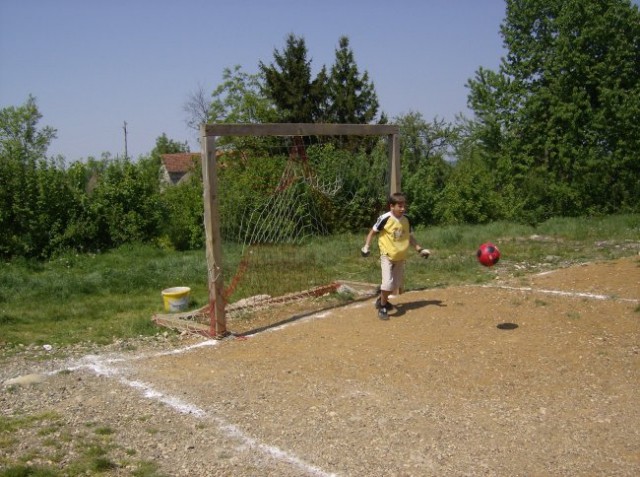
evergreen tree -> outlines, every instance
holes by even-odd
[[[274,50],[274,62],[268,66],[261,62],[259,66],[265,78],[264,93],[276,106],[279,112],[279,121],[284,122],[314,122],[323,116],[322,105],[326,104],[326,72],[323,68],[316,79],[312,80],[311,61],[307,59],[307,50],[304,38],[291,34],[287,37],[285,51]]]
[[[331,69],[328,85],[329,120],[333,122],[352,124],[366,124],[374,121],[379,105],[373,84],[369,79],[368,73],[366,71],[360,76],[353,52],[349,46],[349,38],[343,35],[339,40],[339,47],[335,52],[335,62]]]

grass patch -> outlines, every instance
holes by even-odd
[[[85,427],[90,428],[94,434],[73,433],[74,438],[70,439],[73,424],[64,422],[57,414],[48,412],[42,414],[19,416],[0,416],[0,477],[26,476],[53,477],[71,477],[91,475],[120,475],[124,466],[129,469],[124,475],[133,475],[143,477],[164,477],[156,463],[142,460],[138,461],[131,459],[137,453],[132,449],[124,449],[117,445],[118,435],[116,430],[100,423],[87,423]],[[20,451],[21,431],[33,431],[32,436],[36,439],[26,448]],[[66,461],[63,468],[54,465],[63,461]]]
[[[567,317],[572,320],[579,320],[581,316],[580,313],[573,311],[571,311],[566,313]]]
[[[151,323],[150,316],[162,310],[161,289],[184,284],[192,288],[192,307],[202,307],[208,300],[206,260],[204,251],[174,252],[144,245],[132,245],[103,254],[66,255],[44,262],[20,260],[2,264],[0,270],[0,351],[10,354],[22,344],[64,345],[87,341],[104,344],[118,339],[166,332]],[[433,252],[427,262],[412,254],[407,263],[407,289],[430,288],[469,283],[484,283],[494,279],[497,271],[514,275],[562,265],[637,255],[640,245],[640,214],[582,219],[554,219],[535,227],[506,223],[477,226],[458,226],[423,228],[416,231],[418,241]],[[27,416],[0,416],[0,477],[48,477],[117,474],[126,467],[130,475],[141,477],[163,477],[156,462],[135,461],[136,450],[118,447],[118,431],[104,423],[88,422],[83,436],[77,434],[53,412]],[[337,279],[377,283],[381,275],[374,248],[371,258],[364,259],[358,254],[367,231],[358,234],[343,234],[313,239],[299,248],[289,250],[282,261],[268,262],[258,283],[280,282],[283,291],[316,281],[321,284]],[[490,269],[478,265],[475,255],[478,244],[492,240],[503,253],[498,267]],[[225,270],[236,270],[241,261],[241,248],[232,244],[224,248]],[[34,430],[39,442],[21,456],[17,453],[21,430]],[[144,415],[136,418],[150,436],[160,431],[152,425],[153,416]],[[75,456],[61,470],[49,464],[69,455]],[[249,286],[238,285],[238,295],[256,293]],[[580,320],[580,313],[567,312],[566,319]],[[533,302],[538,307],[549,306],[547,301],[537,298]],[[233,279],[233,273],[224,273],[227,283]],[[351,298],[346,294],[338,298],[347,302]],[[290,260],[294,253],[303,260]],[[454,301],[453,306],[465,306]],[[11,387],[4,390],[9,396]]]
[[[7,433],[12,433],[23,428],[30,428],[51,422],[56,423],[60,416],[54,413],[48,412],[38,414],[21,416],[6,416],[0,415],[0,435]]]
[[[166,477],[166,474],[161,473],[158,468],[157,464],[152,462],[144,461],[146,462],[141,462],[135,470],[133,470],[131,475],[134,477]]]
[[[94,432],[98,435],[105,436],[110,435],[114,433],[113,429],[112,429],[108,427],[97,427]]]
[[[0,304],[0,322],[3,328],[3,344],[51,344],[64,345],[87,341],[105,344],[116,339],[157,333],[159,329],[150,322],[151,315],[162,309],[161,289],[187,282],[197,297],[207,298],[206,263],[203,252],[178,253],[165,251],[151,246],[127,246],[105,254],[67,255],[53,259],[36,267],[33,262],[20,260],[3,264],[0,274],[0,294],[3,298]]]
[[[191,308],[199,308],[208,302],[206,258],[204,251],[176,252],[148,245],[128,245],[103,254],[65,254],[45,262],[21,259],[2,264],[0,271],[0,346],[9,352],[21,344],[49,344],[61,346],[89,341],[105,345],[117,339],[151,335],[167,331],[155,326],[149,318],[163,309],[161,292],[164,288],[183,285],[191,287]],[[543,268],[601,259],[608,259],[637,254],[640,231],[640,214],[576,219],[562,218],[552,219],[535,227],[501,222],[476,226],[468,225],[420,228],[414,232],[420,244],[432,250],[432,256],[426,261],[412,254],[407,263],[406,289],[432,288],[467,283],[484,283],[494,279],[497,267],[516,276]],[[367,231],[357,234],[348,233],[312,239],[300,247],[288,249],[279,259],[267,253],[262,267],[248,270],[235,288],[231,301],[261,293],[267,285],[278,284],[275,294],[296,291],[338,279],[377,283],[380,275],[375,244],[370,258],[364,259],[358,254]],[[502,257],[498,266],[490,269],[478,265],[475,255],[478,244],[491,240],[501,249]],[[224,244],[224,275],[228,286],[233,281],[242,259],[242,248],[235,244]]]
[[[49,468],[34,466],[18,465],[16,466],[12,466],[0,471],[0,477],[57,477],[62,475],[55,470]]]

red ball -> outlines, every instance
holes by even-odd
[[[481,244],[477,251],[477,258],[480,263],[486,267],[490,267],[494,265],[499,261],[500,257],[500,251],[493,243],[488,242]]]

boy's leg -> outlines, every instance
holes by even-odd
[[[390,261],[386,255],[381,255],[381,266],[382,282],[380,288],[380,293],[379,302],[375,303],[379,309],[387,306],[388,298],[394,288],[393,277],[393,262]]]
[[[381,290],[380,297],[380,306],[382,307],[386,307],[388,303],[388,299],[391,294],[391,291]]]
[[[404,261],[394,262],[390,261],[386,256],[382,256],[381,259],[382,279],[382,283],[379,289],[379,296],[376,300],[375,308],[379,309],[384,306],[389,310],[396,308],[388,301],[391,294],[402,294],[404,282],[404,271],[405,263]]]
[[[405,261],[399,261],[393,263],[392,271],[393,291],[389,294],[402,294],[404,285],[404,277]]]
[[[375,303],[375,307],[376,309],[380,309],[382,305],[382,290],[379,288],[377,291],[377,297]],[[395,308],[395,306],[389,301],[389,297],[394,293],[392,292],[385,292],[386,294],[386,298],[385,302],[386,304],[387,310],[391,310]]]
[[[381,290],[380,296],[377,301],[376,304],[378,311],[378,317],[382,320],[389,320],[388,312],[391,307],[387,300],[390,292]]]

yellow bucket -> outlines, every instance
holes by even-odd
[[[162,291],[163,300],[164,304],[164,308],[166,311],[173,312],[183,311],[187,309],[189,304],[189,297],[191,289],[188,287],[171,287],[173,288],[168,288]]]

